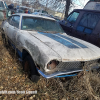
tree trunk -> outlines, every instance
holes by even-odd
[[[70,5],[71,0],[66,0],[66,6],[65,15],[65,19],[68,15],[68,13]]]

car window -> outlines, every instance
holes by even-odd
[[[8,18],[8,23],[13,26],[12,18],[14,18],[12,16]]]
[[[20,16],[13,16],[12,22],[13,20],[13,26],[17,28],[19,28],[19,26]]]
[[[4,5],[2,1],[0,1],[0,7],[4,8]]]
[[[85,13],[81,19],[78,26],[77,25],[77,30],[82,31],[80,32],[84,32],[88,34],[91,34],[93,29],[94,29],[100,18],[100,14],[92,13]]]
[[[78,17],[79,16],[79,12],[74,12],[67,17],[67,21],[72,22],[70,23],[74,23]]]
[[[64,32],[61,27],[56,21],[42,18],[28,17],[23,17],[22,20],[22,30],[34,30],[44,32],[49,32],[54,33],[52,32],[57,33],[63,33]]]

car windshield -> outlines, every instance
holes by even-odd
[[[52,33],[50,32],[55,33],[63,33],[64,32],[60,26],[56,21],[42,18],[28,17],[23,16],[22,18],[22,22],[21,29],[24,30],[30,30],[30,31],[34,30],[43,32],[47,32]]]

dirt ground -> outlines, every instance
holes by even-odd
[[[39,81],[37,82],[39,83],[33,83],[25,74],[22,69],[22,65],[20,61],[19,60],[18,56],[16,56],[14,51],[11,47],[7,46],[4,45],[0,34],[0,92],[3,91],[8,92],[8,94],[6,93],[2,94],[1,92],[0,95],[0,100],[100,100],[100,74],[98,69],[98,71],[90,72],[84,72],[77,76],[69,78],[55,79],[54,78],[50,79],[46,79],[41,76]],[[26,91],[37,91],[37,93],[36,94],[30,93],[30,94]],[[13,94],[9,91],[15,91],[15,93]],[[22,92],[25,91],[26,93]]]

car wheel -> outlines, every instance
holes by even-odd
[[[35,82],[39,82],[38,81],[40,77],[37,71],[36,67],[32,58],[30,57],[32,56],[28,56],[24,59],[23,64],[23,69],[28,75],[31,81]]]
[[[2,33],[2,37],[3,43],[5,47],[9,47],[10,45],[7,39],[6,38],[4,33]]]
[[[2,33],[2,37],[4,45],[6,45],[6,41],[5,34]]]

